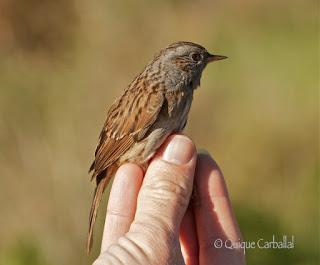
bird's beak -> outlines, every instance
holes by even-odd
[[[207,60],[208,64],[210,62],[221,60],[228,58],[227,56],[220,55],[216,55],[208,54]]]

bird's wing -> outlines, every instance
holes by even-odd
[[[144,135],[149,127],[155,122],[162,107],[164,99],[163,91],[160,90],[141,93],[138,89],[134,91],[126,90],[122,97],[112,105],[107,115],[107,119],[103,127],[95,154],[95,159],[90,169],[95,171],[92,177],[93,179],[113,163],[117,161],[119,157],[123,154],[140,138]]]

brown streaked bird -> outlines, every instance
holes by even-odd
[[[96,180],[96,187],[90,213],[88,235],[86,249],[89,254],[92,243],[93,227],[95,222],[100,201],[104,190],[119,166],[127,162],[135,163],[146,169],[149,160],[169,135],[183,130],[186,124],[193,97],[193,91],[199,86],[202,72],[208,63],[227,58],[226,56],[210,54],[203,46],[190,42],[176,42],[163,49],[145,68],[124,91],[121,97],[115,101],[108,111],[106,121],[103,127],[95,153],[95,159],[90,168],[93,172],[92,179]]]

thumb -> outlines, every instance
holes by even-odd
[[[137,207],[134,224],[144,224],[151,229],[151,233],[155,233],[158,237],[163,232],[172,236],[178,236],[179,232],[180,224],[188,206],[193,186],[193,181],[197,154],[195,146],[190,139],[183,135],[174,135],[169,137],[163,146],[158,152],[150,164],[145,175],[142,186],[140,190],[137,202]]]
[[[182,135],[175,135],[170,137],[158,152],[150,164],[145,175],[137,200],[136,214],[128,232],[125,236],[118,238],[118,244],[110,246],[106,255],[117,264],[184,264],[179,242],[179,232],[180,224],[188,206],[192,190],[196,159],[196,148],[190,139]]]

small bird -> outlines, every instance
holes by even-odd
[[[99,142],[95,152],[95,158],[88,172],[94,171],[91,180],[96,179],[96,185],[89,218],[89,229],[86,248],[88,254],[92,246],[93,227],[103,192],[112,177],[120,165],[129,162],[139,164],[145,171],[149,161],[156,151],[170,134],[180,132],[184,129],[193,98],[193,91],[199,86],[202,72],[208,63],[227,58],[226,56],[210,54],[204,47],[194,43],[181,41],[169,45],[158,53],[154,58],[123,92],[122,96],[115,101],[110,108],[99,138]]]

